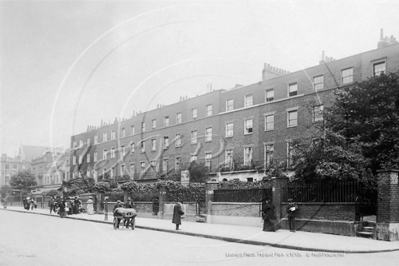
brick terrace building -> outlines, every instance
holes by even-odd
[[[88,131],[71,137],[71,175],[76,176],[83,173],[96,178],[103,173],[108,173],[111,177],[129,175],[132,179],[142,182],[150,182],[166,173],[170,175],[181,169],[182,165],[194,160],[205,161],[213,173],[236,169],[234,174],[219,174],[219,178],[250,180],[262,178],[264,170],[272,164],[284,164],[289,168],[292,164],[290,140],[306,135],[308,126],[314,123],[322,122],[322,109],[332,103],[334,89],[353,85],[372,76],[399,70],[399,45],[394,37],[384,39],[382,35],[377,49],[338,60],[326,57],[316,66],[292,73],[278,69],[266,64],[262,74],[262,81],[248,86],[237,86],[232,89],[215,91],[189,99],[183,99],[177,103],[135,115],[131,118],[98,127],[89,126]]]

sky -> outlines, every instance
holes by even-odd
[[[384,36],[394,36],[399,38],[399,0],[373,0],[329,1],[323,0],[197,1],[21,1],[0,1],[0,152],[14,157],[20,144],[42,146],[70,146],[70,136],[87,131],[87,125],[99,126],[102,121],[109,123],[117,118],[130,118],[134,112],[156,109],[157,104],[170,104],[178,101],[181,96],[193,97],[206,93],[211,83],[212,89],[229,89],[238,84],[246,85],[260,82],[264,63],[293,72],[317,65],[324,51],[327,56],[338,59],[375,49],[380,37],[380,29],[384,29]]]

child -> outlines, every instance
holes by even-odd
[[[289,202],[286,208],[286,211],[288,215],[288,220],[290,232],[294,232],[296,231],[295,222],[296,211],[298,210],[298,207],[296,203],[295,204],[291,198],[287,200]]]

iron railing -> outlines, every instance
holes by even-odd
[[[263,188],[261,189],[232,189],[226,190],[228,189],[216,190],[214,192],[214,202],[259,202],[266,198],[271,200],[272,198],[272,189],[270,188]]]

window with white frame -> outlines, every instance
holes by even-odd
[[[248,119],[244,121],[244,134],[252,134],[253,132],[253,119]]]
[[[145,162],[141,162],[140,165],[142,172],[145,168]]]
[[[265,115],[265,131],[275,130],[274,129],[274,114],[269,114]]]
[[[93,161],[96,162],[97,162],[98,156],[98,152],[96,151],[95,150],[94,155]]]
[[[154,160],[153,159],[150,163],[151,167],[154,168],[156,167],[156,161]]]
[[[180,134],[176,134],[175,141],[175,147],[181,147],[182,144],[181,139],[181,135]]]
[[[95,135],[94,138],[94,144],[98,144],[98,135]]]
[[[230,99],[226,101],[226,111],[230,111],[234,110],[234,100],[232,99]]]
[[[298,93],[298,84],[296,83],[292,83],[294,84],[289,84],[289,97],[296,96]]]
[[[353,68],[350,68],[342,70],[342,84],[352,83],[353,81]]]
[[[318,76],[317,76],[313,78],[314,87],[315,91],[322,90],[324,87],[324,76],[322,75]]]
[[[107,170],[106,168],[103,168],[103,178],[106,176]]]
[[[245,147],[244,150],[244,165],[248,166],[251,165],[252,161],[252,154],[253,150],[252,147]]]
[[[115,148],[112,148],[111,151],[111,158],[115,158]]]
[[[135,128],[132,124],[131,129],[131,135],[134,135],[135,133]]]
[[[156,119],[153,119],[152,122],[152,129],[156,129]]]
[[[386,75],[386,62],[385,61],[383,62],[374,63],[373,66],[373,74],[374,76],[378,76],[385,73]]]
[[[168,149],[169,145],[169,137],[168,136],[164,136],[163,147],[164,149]]]
[[[83,155],[79,155],[79,164],[82,164],[83,162]]]
[[[233,164],[233,150],[231,149],[229,149],[225,151],[225,166],[232,168]]]
[[[312,121],[314,122],[323,121],[323,105],[317,105],[319,106],[315,106],[313,107],[312,116]]]
[[[77,148],[77,142],[75,141],[73,141],[73,148]]]
[[[106,142],[107,140],[107,133],[103,133],[103,142]]]
[[[135,150],[135,146],[134,143],[131,143],[130,146],[130,153],[133,154]]]
[[[266,90],[266,102],[269,102],[274,101],[274,89],[270,89]]]
[[[135,169],[135,165],[136,164],[132,163],[130,164],[130,168],[129,172],[130,170],[130,176],[132,180],[134,177]]]
[[[120,147],[122,148],[122,157],[125,157],[126,153],[126,147],[124,146]]]
[[[177,113],[176,116],[176,124],[182,123],[182,113]]]
[[[145,122],[141,122],[141,132],[145,132]]]
[[[89,147],[91,143],[91,139],[89,137],[87,140],[87,144]]]
[[[273,162],[274,144],[265,144],[264,148],[265,152],[265,157],[264,155],[265,161],[265,169],[269,169],[272,166]]]
[[[249,107],[253,105],[253,98],[252,94],[248,94],[250,95],[246,95],[244,100],[245,100],[244,102],[244,106],[247,107]]]
[[[154,151],[156,150],[156,139],[152,139],[151,142],[151,150]]]
[[[121,136],[122,138],[126,136],[126,132],[125,128],[122,128],[121,131]]]
[[[207,116],[211,116],[212,114],[212,105],[207,105],[206,108]]]
[[[116,133],[117,132],[113,131],[111,133],[111,140],[115,140],[116,138]]]
[[[191,144],[197,144],[197,131],[195,130],[196,131],[191,131]]]
[[[164,126],[169,126],[169,116],[165,116],[164,119]]]
[[[190,162],[197,161],[197,155],[191,155],[190,160]]]
[[[177,173],[180,169],[181,161],[181,157],[176,157],[175,160],[175,170]]]
[[[145,152],[145,141],[141,141],[140,146],[141,148],[141,152]]]
[[[287,112],[287,127],[293,127],[297,126],[298,111],[296,110],[292,110]]]
[[[293,166],[295,164],[294,157],[295,153],[294,155],[294,149],[292,144],[293,143],[289,141],[288,143],[287,141],[287,165],[289,168]]]
[[[162,169],[163,173],[167,173],[168,169],[168,159],[163,159],[162,164]]]
[[[105,148],[103,151],[103,159],[107,159],[107,151]]]
[[[226,126],[226,137],[233,137],[233,131],[234,123],[227,123]]]
[[[110,176],[112,179],[115,175],[115,167],[112,167],[110,172]]]
[[[73,156],[72,161],[72,165],[76,165],[76,156]]]
[[[212,128],[210,127],[211,128],[206,128],[205,133],[205,141],[212,141]]]
[[[124,176],[125,172],[126,172],[125,167],[124,163],[123,165],[122,163],[120,166],[120,175],[123,176]]]
[[[198,112],[197,108],[193,108],[195,109],[192,109],[192,118],[195,119],[197,118],[197,110]]]
[[[211,168],[212,164],[211,166],[212,153],[205,153],[205,166],[208,167],[208,168],[211,173]]]
[[[79,140],[79,147],[83,147],[83,140]]]

